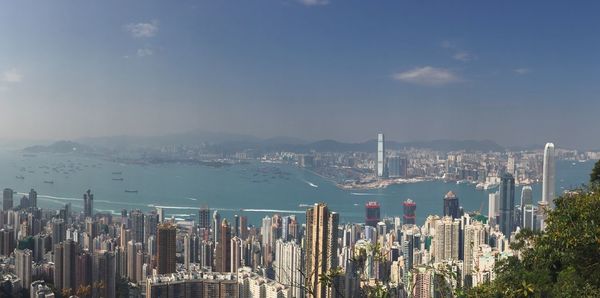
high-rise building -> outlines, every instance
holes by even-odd
[[[460,213],[459,200],[457,196],[451,191],[450,191],[445,195],[444,200],[444,207],[443,214],[444,216],[448,216],[454,219],[461,217]]]
[[[547,206],[552,209],[554,207],[555,187],[555,149],[553,143],[546,143],[544,150],[543,170],[542,193],[542,201],[546,203]]]
[[[91,190],[88,189],[86,193],[85,192],[83,197],[84,203],[84,217],[93,217],[93,193],[92,195]]]
[[[490,226],[495,226],[493,225],[497,224],[498,210],[499,206],[498,205],[499,196],[499,192],[496,192],[488,194],[488,222]]]
[[[210,227],[210,209],[205,205],[200,208],[198,212],[199,218],[198,223],[198,227],[202,229],[209,229]]]
[[[161,207],[156,207],[156,212],[158,216],[158,221],[159,223],[163,223],[165,220],[165,216],[164,209]]]
[[[2,205],[4,212],[13,208],[13,190],[9,188],[5,188],[3,191],[3,205]]]
[[[380,133],[378,134],[377,149],[377,176],[380,177],[385,177],[385,153],[384,138],[384,134]]]
[[[502,232],[508,240],[515,227],[514,225],[515,191],[515,181],[513,176],[508,173],[502,174],[499,194],[500,196],[499,200],[500,205],[499,212],[500,214],[498,223]]]
[[[32,188],[29,193],[29,202],[31,207],[36,208],[37,208],[37,192]]]
[[[248,235],[248,220],[246,216],[240,216],[240,220],[239,235],[242,240],[246,240],[246,239]]]
[[[164,224],[159,224],[157,232],[157,270],[159,274],[163,274],[172,273],[176,272],[176,228],[173,224],[169,223],[162,223]]]
[[[304,287],[301,286],[303,283],[302,263],[303,259],[302,249],[299,245],[292,241],[288,242],[280,240],[276,240],[275,259],[273,266],[275,273],[275,280],[286,285],[290,285],[290,297],[303,297],[303,291]]]
[[[213,225],[212,223],[213,231],[213,239],[212,239],[215,243],[219,241],[219,228],[221,223],[221,219],[220,215],[216,209],[213,214]]]
[[[21,287],[27,289],[25,288],[29,288],[32,281],[32,251],[28,249],[23,250],[17,249],[14,251],[15,257],[15,269],[17,277],[20,279]]]
[[[94,252],[93,261],[92,279],[94,283],[104,285],[104,287],[92,287],[92,297],[116,297],[116,277],[117,273],[116,268],[116,258],[114,253],[103,250]]]
[[[372,201],[371,202],[367,202],[365,206],[365,225],[373,227],[375,227],[380,220],[381,220],[380,215],[380,206],[378,202]]]
[[[219,239],[216,245],[216,261],[215,268],[217,272],[231,272],[231,228],[227,220],[228,219],[224,219],[219,227],[220,230],[219,235]]]
[[[319,278],[337,266],[337,247],[339,215],[337,213],[329,211],[326,204],[322,203],[318,203],[306,211],[306,261],[305,265],[306,279],[305,288],[312,289],[313,297],[320,298],[330,297],[331,293],[331,287],[327,287]]]
[[[459,244],[460,224],[460,220],[455,220],[446,215],[443,219],[436,221],[435,228],[435,235],[434,239],[435,243],[435,255],[434,257],[436,262],[455,260],[455,261],[459,259]]]
[[[139,210],[134,210],[129,213],[131,239],[136,243],[145,243],[146,241],[144,238],[144,220],[145,216],[143,212]]]
[[[520,202],[521,207],[522,207],[529,204],[530,205],[534,204],[533,203],[532,187],[530,186],[525,186],[522,188],[521,195],[521,204]]]
[[[405,177],[407,176],[408,160],[405,158],[397,156],[392,156],[387,158],[387,166],[388,176],[391,178],[396,178]]]
[[[403,202],[403,223],[406,224],[412,224],[412,225],[416,224],[416,217],[415,213],[416,209],[416,202],[410,199],[407,199],[407,200]]]

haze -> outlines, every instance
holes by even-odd
[[[27,1],[2,2],[0,12],[0,139],[65,139],[89,136],[131,135],[154,135],[195,130],[243,133],[261,137],[290,136],[311,140],[327,138],[354,142],[373,138],[381,130],[390,139],[401,141],[444,139],[490,139],[504,145],[523,145],[553,141],[565,147],[600,148],[597,129],[600,106],[600,23],[598,2],[506,1],[441,1],[432,5],[411,1],[274,0],[262,1]]]

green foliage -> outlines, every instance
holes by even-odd
[[[597,185],[587,189],[581,189],[562,196],[555,201],[556,205],[555,209],[548,214],[546,231],[540,233],[524,230],[519,233],[517,239],[511,244],[511,248],[517,252],[519,257],[515,256],[499,261],[495,267],[496,279],[492,282],[469,290],[468,295],[474,297],[600,297],[600,211],[600,186]]]
[[[595,165],[590,175],[590,183],[593,184],[600,183],[600,160],[598,160],[595,164]]]

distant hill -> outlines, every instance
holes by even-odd
[[[91,153],[95,151],[92,147],[74,142],[70,141],[58,141],[50,145],[45,146],[43,145],[37,145],[24,148],[22,152],[31,153],[71,153],[75,152],[80,153]]]
[[[314,151],[319,152],[376,152],[377,142],[374,138],[365,142],[349,143],[329,139],[310,142],[296,138],[282,136],[264,139],[248,135],[199,131],[192,132],[159,136],[121,136],[86,138],[79,139],[75,142],[69,141],[60,141],[48,146],[34,146],[26,148],[26,152],[51,152],[64,153],[74,151],[86,153],[105,150],[118,151],[139,148],[153,148],[172,145],[201,146],[209,151],[230,153],[248,149],[261,152],[284,151],[302,153]],[[431,141],[405,142],[386,141],[386,148],[392,150],[399,150],[411,148],[429,149],[443,152],[465,150],[465,151],[502,152],[507,149],[490,140],[435,140]]]

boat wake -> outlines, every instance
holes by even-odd
[[[303,181],[308,184],[310,186],[316,188],[320,187],[319,186],[309,181],[305,180]]]
[[[360,196],[382,196],[385,194],[377,193],[362,193],[352,192],[351,195]]]

